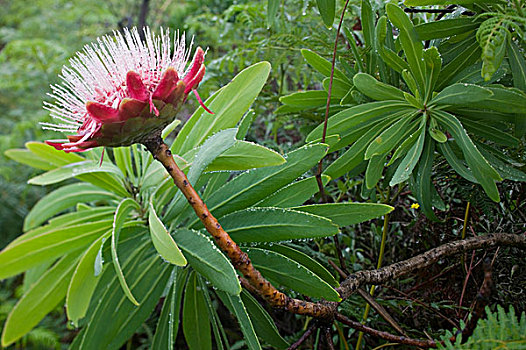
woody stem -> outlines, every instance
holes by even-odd
[[[328,317],[333,314],[333,309],[327,306],[291,298],[278,290],[268,281],[264,278],[258,270],[254,267],[249,258],[231,238],[228,233],[224,230],[216,218],[211,214],[206,205],[188,180],[185,174],[176,164],[169,148],[163,141],[159,134],[143,142],[155,159],[163,164],[165,168],[173,179],[175,184],[182,192],[207,230],[220,248],[229,258],[235,268],[242,273],[245,278],[256,291],[262,297],[271,305],[275,307],[284,308],[294,313],[300,314],[304,314],[316,317]]]

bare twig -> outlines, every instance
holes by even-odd
[[[326,327],[324,331],[325,337],[327,344],[328,349],[331,350],[335,350],[334,344],[333,342],[331,333],[330,328]]]
[[[365,299],[366,302],[386,321],[399,333],[405,336],[408,336],[405,332],[391,316],[384,307],[374,300],[374,298],[368,293],[360,288],[357,291],[360,296]]]
[[[317,325],[316,324],[312,324],[299,339],[288,348],[288,350],[294,350],[298,348],[314,331],[315,330],[317,329]]]
[[[423,348],[436,348],[436,342],[429,340],[421,340],[408,338],[404,336],[398,336],[387,332],[376,330],[372,328],[366,326],[356,321],[354,321],[341,314],[337,313],[335,318],[342,323],[352,328],[360,331],[364,333],[369,334],[375,337],[383,339],[402,344],[417,346]]]

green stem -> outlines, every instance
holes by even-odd
[[[379,269],[381,268],[384,255],[385,251],[385,247],[387,236],[389,224],[389,214],[384,215],[384,221],[383,225],[382,236],[379,255],[376,268]],[[362,319],[362,325],[366,322],[370,309],[370,304],[367,303],[365,309]],[[360,331],[356,345],[355,349],[358,350],[360,349],[363,338],[364,332]],[[370,295],[373,296],[375,291],[375,285],[372,285],[370,289]]]

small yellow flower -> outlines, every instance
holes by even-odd
[[[417,209],[421,206],[417,203],[414,203],[411,205],[411,209]]]

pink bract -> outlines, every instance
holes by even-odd
[[[161,29],[158,37],[148,28],[144,28],[145,42],[141,41],[138,29],[134,28],[130,30],[125,29],[123,34],[115,31],[114,36],[105,36],[97,39],[96,43],[85,46],[84,50],[71,59],[69,67],[64,67],[61,74],[62,84],[51,85],[53,103],[45,103],[45,107],[59,123],[42,123],[43,128],[70,133],[65,140],[49,140],[45,142],[57,149],[69,152],[77,152],[100,146],[117,147],[140,143],[154,133],[158,132],[173,121],[179,109],[186,99],[190,91],[194,91],[200,104],[210,113],[195,90],[205,74],[204,52],[199,46],[195,52],[192,64],[186,68],[192,44],[186,49],[184,36],[175,35],[173,42],[173,50],[169,31]]]

